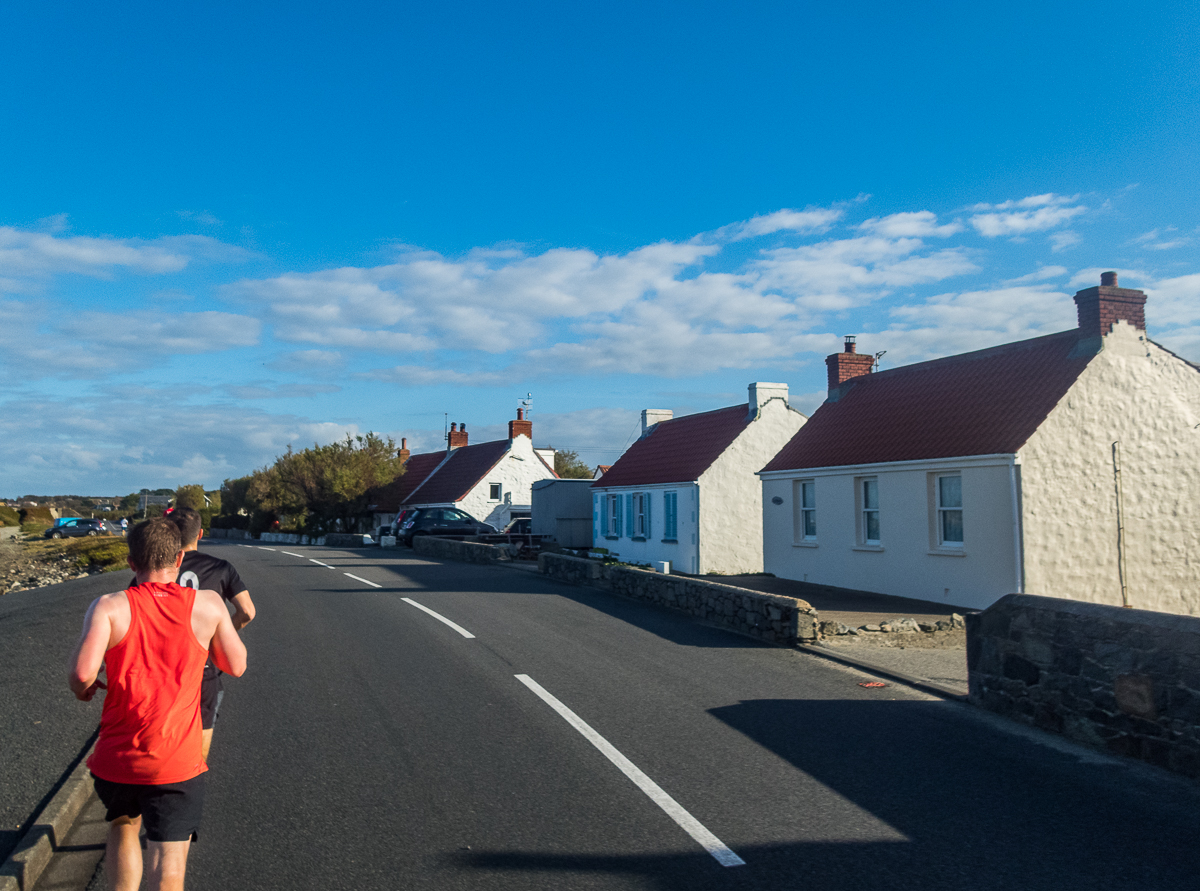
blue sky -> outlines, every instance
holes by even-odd
[[[369,429],[408,438],[413,448],[440,448],[444,419],[467,423],[473,442],[500,436],[521,397],[533,393],[536,444],[576,449],[591,465],[616,459],[646,406],[688,413],[741,402],[751,380],[787,381],[797,408],[811,413],[824,395],[824,359],[848,332],[890,366],[1073,327],[1072,293],[1116,268],[1124,286],[1145,288],[1151,337],[1200,362],[1200,8],[1193,4],[751,4],[460,5],[73,3],[0,7],[0,494],[114,493],[193,482],[211,487],[267,463],[282,450]]]

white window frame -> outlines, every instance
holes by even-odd
[[[634,492],[633,497],[633,523],[629,536],[634,539],[645,539],[649,538],[647,503],[647,492]]]
[[[610,494],[605,496],[606,501],[605,508],[607,521],[605,531],[606,537],[611,538],[619,538],[621,529],[620,516],[622,497],[620,494]]]
[[[814,545],[817,541],[815,482],[814,478],[794,480],[793,487],[794,513],[794,540],[796,544]],[[806,501],[806,493],[810,496]]]
[[[501,500],[503,489],[501,483],[489,483],[489,501],[495,501],[497,502]]]
[[[879,480],[878,476],[865,476],[856,478],[856,488],[858,497],[859,529],[859,544],[869,548],[876,548],[882,546],[881,518]],[[877,538],[870,538],[871,517],[872,513],[874,516]],[[875,503],[873,507],[869,506],[869,488],[872,484],[874,489]]]
[[[962,539],[957,541],[945,539],[945,519],[948,514],[957,513],[959,517],[959,526],[961,535],[965,538],[965,529],[963,518],[962,476],[960,472],[934,474],[934,492],[935,526],[937,547],[948,549],[961,549],[965,546]],[[959,492],[958,505],[944,505],[942,498],[942,480],[957,479],[959,483]]]

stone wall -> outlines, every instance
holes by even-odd
[[[312,540],[312,544],[323,544],[330,547],[364,547],[375,546],[374,542],[369,535],[358,533],[329,533],[322,537]],[[265,541],[268,533],[263,533],[260,539]],[[302,542],[289,542],[293,543],[304,543]]]
[[[205,531],[204,536],[208,538],[218,539],[241,540],[251,540],[253,537],[249,531],[240,529],[224,529],[214,528]]]
[[[413,549],[416,554],[434,559],[450,560],[459,562],[489,564],[511,560],[507,547],[467,541],[460,541],[432,536],[415,536],[413,540]]]
[[[305,535],[290,533],[280,533],[262,532],[259,537],[259,541],[271,543],[321,546],[327,543],[327,538],[341,538],[347,540],[336,546],[359,546],[362,542],[362,535],[335,535],[312,537]],[[246,538],[251,537],[247,533]],[[334,545],[333,541],[328,543]]]
[[[1200,618],[1121,608],[1047,597],[1009,594],[983,612],[966,616],[970,699],[979,706],[1114,754],[1134,757],[1191,777],[1200,777]]]
[[[647,601],[679,610],[708,623],[723,626],[740,633],[773,643],[793,644],[800,640],[816,640],[818,615],[806,601],[763,593],[683,576],[674,576],[562,555],[543,553],[538,556],[541,573],[565,582],[594,586],[633,598]]]

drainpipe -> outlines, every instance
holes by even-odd
[[[1023,552],[1022,547],[1021,530],[1020,502],[1016,474],[1016,455],[1014,455],[1010,464],[1010,483],[1012,503],[1012,524],[1015,567],[1015,593],[1024,593]]]
[[[1125,532],[1123,520],[1123,500],[1120,449],[1120,442],[1116,441],[1112,443],[1113,464],[1115,484],[1117,515],[1117,535],[1118,567],[1122,601],[1122,606],[1130,609],[1127,587],[1127,580],[1125,554]]]

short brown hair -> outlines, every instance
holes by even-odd
[[[182,543],[179,527],[168,518],[155,518],[138,523],[128,533],[129,560],[137,572],[150,572],[168,568],[174,565],[175,559],[182,549]]]
[[[194,509],[185,507],[173,509],[167,518],[176,525],[179,529],[183,546],[190,546],[198,541],[202,525],[202,521],[200,513]]]

